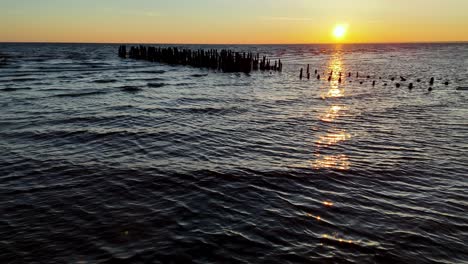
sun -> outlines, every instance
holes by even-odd
[[[346,35],[348,26],[343,24],[339,24],[337,25],[336,25],[333,31],[333,34],[336,39],[343,39]]]

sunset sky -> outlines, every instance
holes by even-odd
[[[423,42],[468,41],[468,0],[329,0],[325,1],[303,0],[132,0],[0,0],[0,42],[93,42],[116,43],[275,43],[315,43],[346,42],[350,43],[373,42]],[[347,25],[347,34],[340,41],[333,36],[333,29],[338,24]]]

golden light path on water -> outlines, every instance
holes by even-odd
[[[349,158],[346,154],[339,153],[333,154],[322,154],[324,148],[331,147],[345,142],[351,138],[351,134],[344,129],[339,127],[335,121],[339,119],[343,112],[348,109],[346,105],[340,104],[338,99],[345,97],[345,89],[343,85],[346,76],[341,53],[338,51],[330,60],[328,68],[328,73],[331,78],[326,88],[326,90],[321,93],[321,98],[326,101],[330,101],[331,103],[330,107],[326,110],[326,112],[319,115],[319,120],[328,124],[326,127],[331,127],[326,130],[324,135],[319,136],[315,142],[316,148],[314,160],[312,162],[312,169],[329,169],[348,170],[351,164]]]
[[[351,134],[338,122],[340,118],[344,117],[349,109],[347,105],[344,104],[342,99],[346,97],[345,83],[346,75],[343,65],[342,55],[338,51],[330,60],[328,68],[328,75],[331,76],[330,81],[326,83],[326,87],[320,89],[325,89],[320,94],[321,98],[329,105],[324,112],[319,114],[318,118],[322,124],[324,130],[324,134],[318,136],[315,142],[315,153],[312,162],[312,168],[318,170],[322,169],[349,170],[351,165],[350,159],[345,153],[337,153],[338,151],[333,147],[342,144],[351,139]],[[344,234],[339,236],[337,232],[332,234],[323,234],[321,237],[321,245],[328,244],[337,244],[350,246],[359,244],[359,241],[347,238]],[[325,199],[321,202],[324,210],[328,210],[335,206],[335,202]],[[319,215],[307,213],[306,216],[313,219],[318,222],[327,222],[328,220]]]

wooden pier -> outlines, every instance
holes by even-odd
[[[261,59],[259,54],[237,52],[224,49],[219,51],[216,49],[203,50],[205,49],[192,50],[187,48],[181,49],[177,47],[159,47],[141,46],[132,46],[128,51],[126,46],[120,46],[118,53],[119,57],[163,63],[173,65],[179,65],[190,66],[200,68],[207,68],[225,72],[240,72],[249,73],[252,71],[271,71],[282,72],[283,65],[280,59],[273,62],[264,55]]]

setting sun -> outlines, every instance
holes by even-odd
[[[335,38],[340,39],[344,38],[347,32],[347,25],[339,24],[341,25],[336,25],[333,31],[333,34]]]

